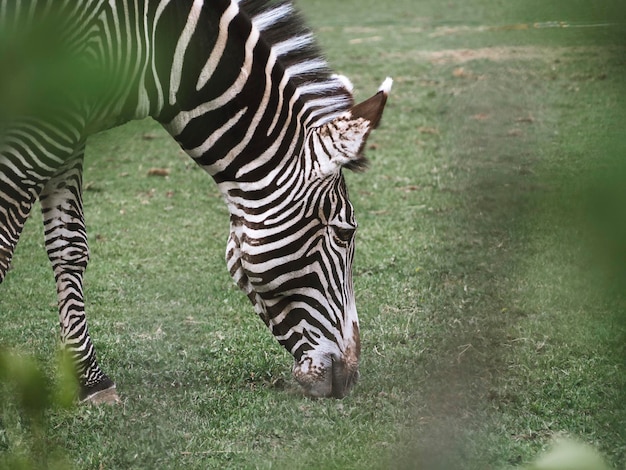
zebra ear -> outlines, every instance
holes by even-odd
[[[367,167],[367,159],[362,155],[369,133],[379,125],[392,83],[391,79],[387,78],[380,87],[378,93],[365,101],[354,106],[346,113],[323,126],[319,129],[318,134],[323,143],[322,147],[329,150],[329,166],[323,165],[321,169],[323,173],[329,173],[337,170],[342,167],[355,171],[364,171]]]
[[[383,83],[379,89],[378,93],[365,101],[354,106],[351,110],[351,114],[353,119],[361,118],[369,121],[369,126],[370,130],[377,128],[380,122],[387,99],[392,83],[392,79],[388,77]]]

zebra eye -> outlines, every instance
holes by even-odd
[[[334,238],[341,244],[346,244],[351,241],[353,237],[355,232],[355,228],[349,228],[339,227],[333,226]]]

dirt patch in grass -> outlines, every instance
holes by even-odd
[[[392,53],[387,56],[391,59],[412,60],[419,62],[430,62],[437,65],[453,63],[464,63],[479,60],[486,60],[497,62],[516,60],[541,60],[550,61],[578,59],[600,55],[610,55],[624,52],[624,48],[616,46],[558,47],[514,46],[496,46],[494,47],[447,49],[434,51],[416,50]]]

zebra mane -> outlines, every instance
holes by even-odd
[[[262,40],[272,49],[289,82],[295,89],[300,98],[311,111],[306,120],[308,125],[315,127],[325,124],[351,108],[354,103],[351,90],[342,79],[333,73],[322,55],[311,30],[306,24],[291,0],[240,0],[239,7],[249,18],[253,25],[260,31]]]

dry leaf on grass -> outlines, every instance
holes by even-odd
[[[414,191],[418,191],[422,188],[416,185],[409,185],[407,186],[396,188],[406,193],[407,193]]]
[[[465,67],[458,67],[453,70],[452,75],[457,78],[468,78],[472,76],[474,75],[469,71],[465,70]]]
[[[433,127],[422,126],[417,129],[421,134],[438,135],[439,135],[439,131],[437,128]]]
[[[520,123],[534,123],[534,118],[530,115],[528,115],[528,116],[516,118],[515,122]]]
[[[147,175],[150,176],[156,176],[165,177],[169,176],[170,172],[170,170],[166,168],[152,168],[148,170]]]
[[[359,44],[373,42],[377,42],[382,40],[382,36],[371,36],[373,37],[355,38],[350,40],[348,44]]]
[[[508,136],[513,137],[519,137],[523,135],[523,133],[521,129],[516,128],[509,130],[507,133]]]

